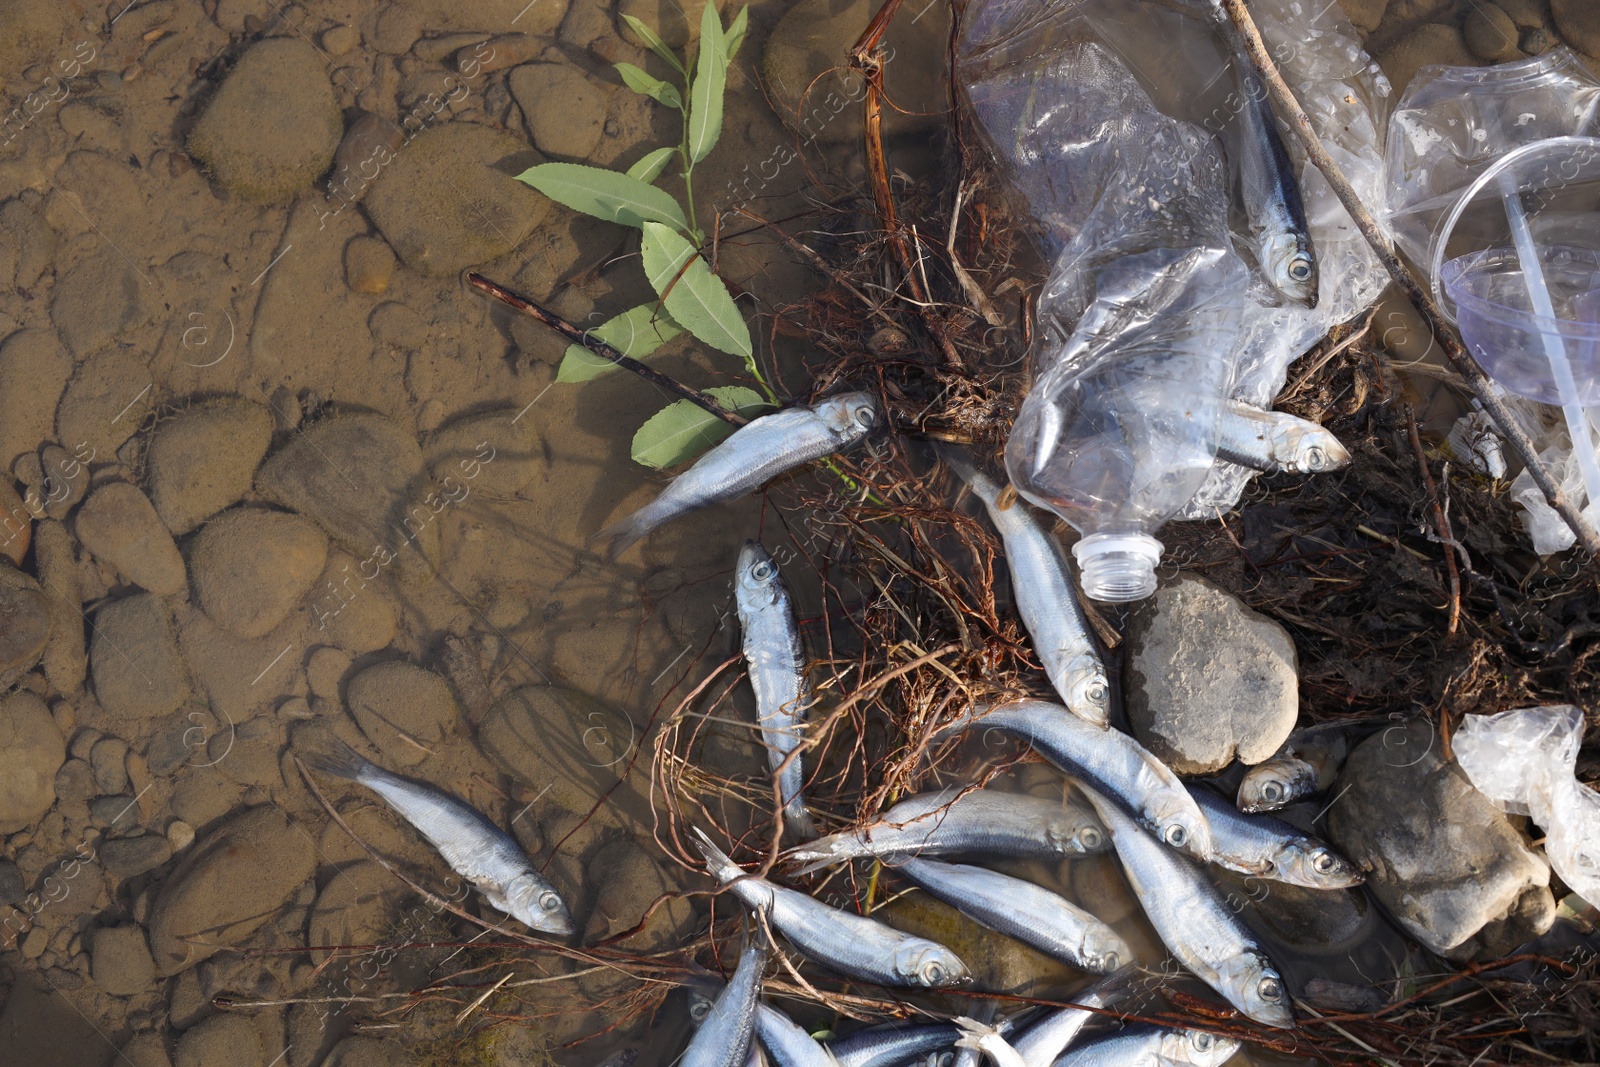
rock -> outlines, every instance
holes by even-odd
[[[429,276],[453,276],[467,267],[497,259],[519,245],[549,212],[550,202],[513,178],[538,161],[524,146],[509,136],[472,124],[454,122],[430,127],[414,137],[384,171],[366,197],[365,208],[389,244],[409,268]]]
[[[352,657],[339,648],[325,647],[313,652],[307,663],[306,672],[307,684],[312,694],[333,703],[340,701],[342,682],[352,663]]]
[[[380,239],[362,235],[351,239],[345,249],[345,269],[347,284],[352,291],[376,295],[381,294],[387,289],[395,268],[395,257],[393,251]]]
[[[588,862],[586,884],[599,887],[586,927],[583,943],[590,944],[618,935],[636,926],[659,897],[681,890],[641,846],[624,837],[607,844]],[[655,910],[645,928],[621,944],[629,951],[652,952],[680,945],[697,918],[690,900],[679,898],[663,904]]]
[[[158,1033],[143,1033],[132,1038],[122,1047],[119,1062],[126,1061],[127,1067],[173,1067],[164,1038]]]
[[[191,572],[197,601],[204,612],[224,630],[244,638],[262,637],[281,625],[324,570],[328,548],[327,538],[312,522],[297,515],[252,508],[236,508],[212,519],[196,534],[190,549]]]
[[[517,67],[509,76],[509,88],[523,114],[528,131],[536,147],[546,155],[571,162],[586,162],[602,137],[609,94],[582,70],[564,63],[531,63]]]
[[[324,31],[320,37],[321,46],[330,54],[336,56],[346,54],[354,48],[360,41],[360,35],[353,27],[346,25],[332,27]]]
[[[1551,33],[1541,26],[1522,30],[1519,40],[1519,48],[1529,56],[1535,56],[1542,55],[1558,46],[1559,42]]]
[[[15,254],[11,261],[13,265],[12,279],[17,290],[28,290],[34,287],[55,256],[57,239],[55,232],[41,216],[21,201],[13,199],[0,206],[0,249],[4,248],[8,240],[14,242]]]
[[[176,1045],[173,1067],[264,1067],[265,1057],[260,1036],[252,1021],[246,1016],[226,1013],[209,1017],[182,1034]]]
[[[143,930],[137,924],[97,929],[94,933],[92,944],[92,978],[107,993],[121,996],[132,996],[145,992],[155,982],[155,969]]]
[[[51,591],[48,600],[50,635],[42,657],[42,665],[47,679],[60,693],[71,694],[81,689],[86,677],[85,619],[83,614],[76,553],[71,537],[61,522],[47,521],[39,524],[36,539],[35,557],[42,584]]]
[[[439,560],[439,532],[426,483],[422,451],[411,434],[392,421],[375,414],[343,414],[324,419],[308,427],[263,464],[256,478],[256,490],[267,499],[305,515],[323,528],[331,538],[378,572],[393,564],[402,580],[415,583],[430,579]]]
[[[1506,13],[1494,4],[1476,5],[1469,11],[1463,24],[1463,36],[1467,47],[1477,58],[1491,62],[1504,62],[1522,57],[1519,45],[1520,34],[1516,25]]]
[[[167,826],[166,836],[173,852],[180,852],[194,842],[196,834],[193,826],[180,819],[175,819]]]
[[[438,675],[408,663],[396,661],[370,667],[351,678],[346,688],[346,699],[351,712],[367,737],[389,760],[402,766],[416,765],[429,754],[423,749],[435,746],[461,715],[447,681]]]
[[[101,828],[120,833],[133,830],[138,826],[141,814],[137,801],[132,795],[97,796],[89,804],[90,821]]]
[[[63,445],[83,462],[110,460],[121,446],[135,433],[150,409],[154,392],[146,355],[136,350],[117,347],[103,350],[80,364],[65,390],[56,413],[56,437]]]
[[[359,112],[349,126],[336,154],[328,184],[330,196],[344,205],[357,202],[364,196],[378,176],[401,148],[405,138],[405,130],[393,121],[367,112]]]
[[[34,516],[24,503],[9,475],[0,471],[0,553],[15,566],[20,566],[32,541]]]
[[[394,639],[398,623],[395,605],[381,592],[381,586],[362,578],[362,573],[373,574],[375,563],[356,559],[340,551],[330,552],[328,564],[308,600],[308,607],[315,624],[310,631],[314,640],[327,642],[353,655],[368,653],[387,647]]]
[[[114,737],[101,737],[92,747],[89,759],[97,787],[102,793],[124,793],[130,787],[126,764],[129,747],[122,739]]]
[[[52,299],[51,318],[61,339],[80,362],[122,337],[131,329],[142,324],[147,316],[140,296],[143,282],[134,266],[114,248],[104,247],[79,260],[57,280]]]
[[[322,1062],[321,1067],[409,1067],[410,1062],[401,1050],[390,1043],[372,1037],[350,1036],[339,1041]]]
[[[1549,867],[1491,801],[1475,790],[1456,765],[1443,759],[1441,740],[1428,720],[1414,719],[1368,738],[1351,753],[1334,787],[1326,825],[1330,841],[1349,859],[1367,872],[1367,887],[1409,934],[1433,952],[1458,960],[1502,955],[1548,930],[1554,919],[1555,903],[1549,888]]]
[[[555,686],[527,686],[505,695],[488,711],[478,729],[478,745],[506,774],[538,791],[548,789],[548,801],[569,812],[586,812],[610,789],[614,812],[637,818],[642,810],[639,795],[628,785],[617,786],[618,774],[638,741],[638,731],[622,712],[578,691]]]
[[[172,596],[184,588],[186,581],[183,559],[170,534],[148,499],[137,487],[126,482],[108,482],[95,490],[77,513],[75,527],[78,538],[91,553],[114,568],[129,581],[159,596]]]
[[[265,407],[239,397],[226,397],[199,403],[158,424],[150,437],[147,462],[151,502],[174,536],[188,533],[209,517],[238,501],[249,491],[254,475],[270,444],[273,431],[272,415]]]
[[[1259,763],[1274,754],[1293,730],[1298,714],[1296,655],[1292,640],[1280,625],[1254,612],[1209,581],[1186,575],[1158,590],[1155,596],[1135,607],[1129,619],[1126,708],[1133,733],[1154,754],[1180,775],[1216,774],[1236,758],[1247,764]]]
[[[549,467],[533,421],[519,418],[516,410],[508,408],[500,411],[467,416],[450,423],[431,435],[426,442],[425,455],[432,477],[448,494],[457,495],[463,490],[496,499],[512,499],[539,474]]]
[[[151,594],[139,594],[104,604],[93,617],[94,632],[89,655],[96,697],[106,712],[125,719],[148,719],[176,711],[192,694],[167,609]]]
[[[307,927],[307,946],[382,945],[392,930],[410,890],[377,862],[366,861],[352,864],[341,869],[317,896]],[[348,966],[367,969],[377,960],[362,960],[358,955]],[[310,958],[319,965],[332,953],[315,951]]]
[[[147,834],[136,837],[111,839],[103,843],[99,850],[102,865],[108,874],[115,878],[126,879],[156,869],[171,859],[173,848],[165,837]]]
[[[619,32],[624,39],[641,47],[645,44],[626,23],[623,16],[631,16],[640,20],[653,30],[672,49],[681,49],[685,44],[698,39],[701,20],[706,0],[688,0],[682,3],[675,3],[670,0],[619,0],[616,6]]]
[[[1421,67],[1436,64],[1463,66],[1477,66],[1482,64],[1468,50],[1460,31],[1451,26],[1430,23],[1419,27],[1401,37],[1378,54],[1377,62],[1392,84],[1397,99]]]
[[[62,520],[79,504],[88,492],[90,479],[87,467],[58,445],[48,443],[40,451],[41,471],[45,479],[43,489],[46,513],[50,518]]]
[[[1392,24],[1402,24],[1435,18],[1442,15],[1453,6],[1453,0],[1391,0],[1385,18]]]
[[[1369,33],[1377,29],[1383,19],[1390,0],[1340,0],[1340,5],[1351,22],[1357,29]]]
[[[1496,0],[1495,5],[1507,14],[1516,26],[1522,29],[1528,29],[1546,26],[1547,8],[1543,0]]]
[[[1600,8],[1588,0],[1551,0],[1551,10],[1557,29],[1572,47],[1591,56],[1600,57]]]
[[[52,614],[49,600],[32,578],[6,564],[0,563],[0,692],[10,688],[41,659],[50,638]]]
[[[313,873],[318,859],[303,831],[289,823],[276,807],[264,806],[244,810],[228,819],[194,847],[164,885],[153,909],[148,931],[157,968],[164,977],[175,974],[204,960],[224,946],[237,944],[274,915]]]
[[[51,331],[31,329],[12,333],[0,346],[0,467],[9,472],[19,456],[36,451],[52,434],[56,408],[73,370],[72,358]]]
[[[769,36],[761,62],[773,106],[783,121],[806,137],[815,137],[822,143],[842,143],[862,137],[865,84],[862,74],[848,69],[848,52],[879,8],[872,0],[800,0],[783,15]],[[924,17],[893,21],[884,38],[892,56],[885,67],[885,91],[897,107],[884,109],[883,128],[887,136],[928,131],[943,123],[949,102],[941,65],[922,61],[946,48],[949,29],[949,10],[934,6]]]
[[[1025,996],[1041,996],[1045,990],[1072,981],[1081,973],[1015,940],[995,934],[920,890],[914,890],[882,908],[875,916],[901,931],[931,939],[951,949],[971,970],[976,988]]]
[[[26,882],[20,869],[14,862],[7,860],[0,860],[0,906],[13,904],[23,899],[27,889]]]
[[[536,31],[500,35],[482,43],[462,48],[453,55],[452,64],[458,72],[471,77],[511,68],[533,59],[545,45]]]
[[[86,760],[74,758],[66,760],[56,773],[54,785],[56,797],[63,813],[77,821],[86,821],[88,817],[88,801],[97,794],[92,770]]]
[[[9,834],[28,827],[48,812],[55,800],[55,777],[67,757],[65,740],[42,700],[28,690],[17,690],[0,701],[0,834]]]
[[[249,199],[265,202],[282,198],[306,187],[329,168],[343,133],[343,120],[322,60],[316,49],[303,39],[289,37],[263,39],[245,52],[204,110],[188,139],[189,154],[204,164],[217,183]]]

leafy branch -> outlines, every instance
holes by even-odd
[[[748,327],[724,281],[713,272],[700,250],[706,237],[697,220],[693,183],[695,166],[707,158],[720,137],[728,69],[748,30],[748,9],[741,9],[726,29],[712,0],[708,0],[702,14],[698,52],[692,64],[681,61],[651,28],[633,16],[624,16],[630,29],[682,79],[679,85],[658,79],[632,63],[615,64],[628,88],[682,114],[680,144],[653,149],[624,172],[573,163],[547,163],[530,168],[517,178],[568,208],[640,230],[641,265],[658,299],[628,309],[588,333],[632,361],[648,356],[684,331],[715,350],[739,357],[762,393],[742,386],[712,387],[704,392],[738,415],[751,415],[776,405],[776,397],[759,370]],[[689,460],[730,433],[732,426],[689,400],[680,400],[657,412],[635,434],[631,453],[636,462],[665,468]],[[567,348],[556,380],[580,383],[614,370],[619,364],[576,343]],[[683,204],[654,184],[676,159],[683,186]]]

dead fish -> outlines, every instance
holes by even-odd
[[[682,1067],[744,1067],[751,1049],[766,952],[764,946],[758,940],[745,950],[733,975],[713,1002],[680,1061]]]
[[[941,456],[983,502],[1004,543],[1016,607],[1051,682],[1069,710],[1100,727],[1109,726],[1109,684],[1065,558],[1057,540],[1020,500],[1007,509],[999,506],[1000,486],[975,466],[968,457],[954,449],[940,449]]]
[[[1084,1026],[1096,1018],[1098,1013],[1087,1009],[1108,1007],[1129,995],[1141,973],[1135,964],[1129,963],[1073,998],[1072,1003],[1082,1006],[1056,1009],[1047,1013],[1032,1023],[1018,1036],[1010,1038],[1012,1046],[1022,1058],[1026,1067],[1050,1067],[1075,1039]]]
[[[942,988],[966,985],[972,980],[968,968],[948,947],[904,933],[872,919],[830,907],[802,893],[745,873],[711,842],[705,834],[696,829],[696,846],[707,861],[708,873],[752,909],[767,911],[772,926],[780,932],[805,956],[851,977],[878,984]]]
[[[699,458],[689,469],[677,476],[655,500],[630,516],[600,531],[593,540],[608,543],[607,558],[614,559],[646,534],[677,517],[713,503],[738,497],[793,469],[852,446],[864,438],[876,421],[877,409],[873,396],[860,392],[834,396],[807,407],[793,407],[755,418]]]
[[[1193,787],[1191,792],[1207,818],[1212,831],[1212,862],[1229,870],[1313,889],[1330,890],[1349,888],[1364,883],[1364,876],[1352,863],[1340,856],[1327,844],[1301,832],[1289,824],[1266,815],[1246,814],[1204,787]]]
[[[1175,774],[1131,737],[1116,730],[1097,728],[1058,705],[1026,699],[974,710],[944,728],[940,733],[983,731],[992,728],[1011,733],[1029,742],[1041,755],[1073,779],[1082,781],[1134,812],[1166,844],[1203,860],[1209,859],[1211,847],[1209,828],[1203,813]]]
[[[490,905],[539,931],[567,937],[576,931],[568,909],[554,887],[535,870],[529,858],[511,836],[461,799],[430,785],[394,774],[370,762],[341,741],[327,750],[300,752],[301,761],[315,770],[359,783],[371,789],[421,833],[454,871],[476,887]]]
[[[806,864],[796,871],[801,874],[837,862],[869,856],[884,858],[908,855],[921,856],[972,853],[1047,859],[1104,852],[1110,841],[1097,817],[1076,804],[1015,793],[953,787],[933,793],[919,794],[895,804],[871,824],[855,831],[833,834],[796,847],[783,854],[786,862]]]
[[[988,928],[1029,945],[1051,957],[1095,973],[1108,974],[1133,959],[1132,949],[1109,925],[1055,893],[1033,883],[984,868],[904,856],[892,862],[893,869],[939,899]]]
[[[1272,758],[1250,768],[1239,785],[1236,802],[1239,810],[1252,813],[1278,810],[1291,804],[1323,792],[1330,788],[1350,750],[1351,729],[1344,723],[1331,723],[1295,731]]]
[[[811,693],[805,676],[805,657],[790,594],[773,560],[759,543],[747,540],[739,556],[735,581],[736,606],[742,629],[742,644],[750,680],[756,699],[758,720],[770,763],[775,772],[782,766],[779,784],[786,824],[805,837],[815,837],[815,829],[802,797],[804,773],[800,755],[789,756],[801,745]]]
[[[783,1013],[767,1004],[760,1004],[757,1015],[757,1036],[778,1067],[836,1067],[837,1062],[828,1049]]]
[[[1217,457],[1254,470],[1270,473],[1311,473],[1336,470],[1348,465],[1352,456],[1332,433],[1320,425],[1283,412],[1262,411],[1245,404],[1229,401],[1222,406],[1217,423]]]
[[[1084,791],[1112,834],[1114,848],[1131,885],[1153,927],[1179,962],[1251,1019],[1267,1026],[1291,1029],[1295,1024],[1283,979],[1248,928],[1217,891],[1201,868],[1149,835],[1113,801],[1086,787]]]
[[[1135,1022],[1117,1032],[1093,1039],[1069,1051],[1055,1062],[1057,1067],[1111,1067],[1116,1064],[1134,1067],[1164,1067],[1180,1065],[1191,1067],[1220,1067],[1242,1047],[1240,1040],[1203,1031],[1173,1029]]]
[[[871,1028],[828,1043],[828,1050],[841,1067],[900,1067],[914,1063],[920,1067],[952,1067],[956,1054],[954,1045],[963,1032],[958,1025],[945,1023],[892,1025]]]

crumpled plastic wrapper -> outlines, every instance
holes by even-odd
[[[1475,788],[1507,812],[1527,816],[1546,832],[1545,849],[1551,866],[1571,890],[1592,904],[1600,900],[1600,793],[1576,781],[1575,768],[1584,728],[1584,712],[1568,704],[1507,711],[1496,715],[1468,715],[1451,741],[1456,760]]]

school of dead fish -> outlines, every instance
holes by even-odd
[[[710,878],[760,918],[726,985],[690,997],[696,1031],[681,1061],[683,1067],[743,1067],[762,1050],[780,1067],[889,1067],[912,1062],[940,1067],[985,1056],[1003,1067],[1106,1064],[1221,1064],[1239,1048],[1238,1041],[1205,1032],[1132,1024],[1079,1042],[1094,1013],[1129,995],[1136,970],[1132,949],[1107,923],[1048,889],[1004,873],[944,859],[1059,859],[1114,851],[1148,919],[1174,958],[1245,1016],[1271,1028],[1295,1026],[1289,994],[1270,958],[1208,876],[1205,864],[1314,889],[1337,890],[1361,884],[1362,874],[1324,843],[1265,814],[1325,788],[1339,756],[1337,739],[1297,733],[1278,756],[1249,770],[1233,804],[1204,785],[1189,786],[1133,738],[1109,726],[1109,684],[1060,547],[1048,529],[1022,503],[1002,504],[1002,486],[957,450],[941,449],[940,456],[982,503],[1005,545],[1017,610],[1061,703],[1032,698],[970,708],[941,731],[944,736],[996,729],[1027,743],[1077,788],[1081,803],[959,785],[901,800],[868,824],[819,837],[803,794],[806,717],[815,702],[790,592],[770,555],[754,540],[739,552],[734,588],[759,729],[776,775],[783,825],[802,840],[782,855],[781,866],[793,876],[868,857],[980,924],[1101,978],[1070,1006],[991,1024],[962,1016],[947,1023],[872,1029],[823,1044],[760,997],[770,930],[801,956],[841,976],[881,986],[975,992],[970,968],[949,948],[743,870],[702,830],[693,834]],[[491,907],[542,933],[567,938],[576,930],[565,903],[509,834],[454,795],[386,770],[343,746],[301,753],[310,768],[367,786],[422,834]],[[849,393],[755,419],[706,454],[648,505],[601,534],[613,555],[675,516],[750,492],[777,476],[862,441],[877,419],[876,403],[865,393]],[[1322,428],[1274,413],[1235,411],[1225,433],[1228,457],[1267,470],[1317,470],[1339,465],[1349,456]]]

